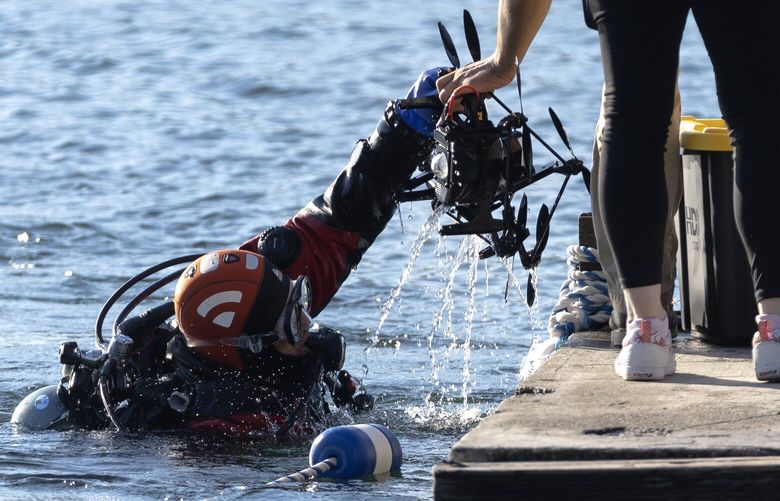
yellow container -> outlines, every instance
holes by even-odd
[[[725,122],[721,119],[704,119],[691,116],[682,116],[680,126],[680,143],[681,147],[687,150],[702,151],[710,151],[731,152],[732,148],[729,140],[728,131]]]
[[[681,120],[680,142],[682,149],[683,198],[678,217],[678,235],[680,244],[678,252],[678,280],[680,288],[683,330],[690,330],[693,336],[713,343],[733,345],[749,345],[754,326],[753,319],[757,313],[754,300],[750,269],[737,229],[733,213],[733,156],[727,129],[722,119],[706,119],[684,116]]]

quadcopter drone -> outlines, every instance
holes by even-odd
[[[418,168],[419,173],[406,184],[399,198],[400,202],[431,200],[434,207],[446,206],[446,214],[456,222],[443,226],[440,235],[477,235],[489,245],[479,253],[481,259],[497,256],[503,258],[518,256],[524,268],[529,270],[538,266],[549,237],[550,222],[571,176],[582,174],[586,189],[590,189],[590,172],[573,152],[566,132],[556,113],[549,107],[549,113],[554,126],[571,156],[567,161],[531,128],[522,110],[522,88],[518,64],[516,78],[522,111],[514,112],[492,93],[481,93],[467,85],[456,89],[448,103],[442,105],[436,97],[414,98],[399,100],[401,109],[430,108],[441,110],[444,116],[433,132],[434,144],[428,160]],[[534,183],[554,173],[566,176],[551,207],[542,204],[536,223],[536,242],[529,251],[524,243],[531,233],[527,227],[527,198],[524,193],[516,211],[512,203],[514,195]],[[474,61],[481,60],[480,46],[475,24],[469,12],[464,10],[464,28],[469,51]],[[440,21],[438,27],[447,56],[454,69],[461,66],[451,35]],[[540,144],[557,159],[537,170],[533,158],[533,139]],[[508,113],[494,124],[488,117],[486,100],[492,98]],[[527,301],[530,307],[534,302],[535,293],[529,273]],[[455,111],[455,99],[461,101],[462,111]]]

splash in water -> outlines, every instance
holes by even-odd
[[[477,271],[479,259],[479,249],[480,245],[479,241],[476,237],[470,236],[468,247],[468,259],[470,263],[467,283],[468,299],[465,316],[466,324],[464,335],[463,350],[462,386],[461,393],[464,408],[468,402],[468,396],[473,385],[470,372],[471,345],[473,322],[476,309],[476,287]]]
[[[436,295],[442,300],[442,307],[434,313],[428,338],[429,355],[432,366],[432,380],[435,387],[441,386],[440,373],[449,360],[450,355],[457,347],[457,338],[454,334],[452,316],[454,309],[454,300],[452,294],[458,270],[463,263],[469,259],[472,236],[462,240],[454,258],[450,257],[445,262],[439,261],[440,266],[449,267],[446,282]],[[449,346],[445,349],[442,361],[437,361],[435,342],[435,335],[442,328],[444,337],[451,340]]]
[[[540,315],[540,311],[538,293],[538,277],[537,268],[533,267],[528,271],[531,285],[534,290],[535,301],[529,308],[529,314],[533,331],[534,330],[541,329],[545,330],[546,328],[543,324]]]
[[[461,406],[456,409],[447,410],[436,404],[432,400],[428,399],[421,405],[410,405],[404,408],[404,417],[413,422],[421,429],[439,432],[464,433],[476,425],[485,417],[486,413],[481,407],[475,405],[467,406]]]
[[[463,237],[454,253],[447,251],[446,246],[449,240],[443,236],[438,238],[435,252],[438,262],[438,274],[442,278],[436,295],[441,305],[433,311],[427,338],[429,361],[431,369],[431,385],[422,405],[409,406],[405,410],[406,416],[424,426],[469,427],[486,412],[479,403],[479,397],[475,402],[471,394],[474,390],[476,380],[472,365],[473,333],[476,313],[481,309],[481,318],[486,321],[489,316],[490,287],[488,262],[484,263],[485,283],[484,288],[485,306],[478,309],[477,296],[481,295],[482,289],[477,285],[480,265],[479,253],[482,243],[478,237],[472,235]],[[402,290],[411,278],[414,267],[425,243],[430,240],[440,227],[439,219],[443,212],[442,208],[433,213],[421,227],[412,246],[408,262],[398,282],[382,305],[378,325],[369,344],[364,351],[365,356],[381,342],[382,328],[392,312],[396,310]],[[523,304],[526,304],[524,289],[509,268],[509,261],[505,259],[500,261],[510,274],[509,281],[517,291]],[[533,324],[542,325],[538,317],[538,305],[528,309]],[[460,351],[463,357],[455,358],[455,354]],[[467,262],[464,285],[464,266]],[[463,300],[458,299],[462,293]]]
[[[440,207],[433,211],[425,223],[421,226],[416,239],[412,246],[409,260],[402,274],[398,284],[391,292],[388,298],[384,303],[380,311],[380,316],[378,324],[373,337],[364,351],[366,354],[379,343],[382,326],[389,316],[395,303],[400,295],[402,289],[412,275],[412,270],[424,244],[435,234],[437,234],[441,223],[439,221],[446,208]]]

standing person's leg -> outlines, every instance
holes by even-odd
[[[681,102],[679,88],[675,86],[675,95],[673,111],[668,131],[666,147],[664,158],[664,169],[668,200],[667,211],[664,234],[664,245],[662,265],[661,290],[661,299],[662,305],[666,310],[669,328],[674,338],[677,333],[677,317],[674,312],[673,301],[676,273],[676,260],[679,243],[675,227],[675,217],[678,211],[682,197],[683,187],[682,159],[680,153],[680,132]]]
[[[676,271],[675,266],[678,240],[675,229],[675,217],[682,195],[682,169],[679,151],[679,128],[681,109],[679,89],[675,87],[675,95],[673,111],[668,131],[664,161],[664,172],[669,203],[664,234],[664,243],[661,280],[661,304],[666,310],[670,330],[675,337],[677,317],[673,311],[672,301],[674,292]],[[614,258],[606,237],[600,205],[601,194],[595,185],[591,191],[591,206],[594,228],[599,254],[599,260],[608,280],[608,289],[613,311],[610,321],[612,344],[619,347],[626,333],[627,308]],[[601,135],[604,125],[604,97],[602,92],[602,101],[600,115],[595,131],[592,161],[592,174],[594,179],[598,179],[600,168]]]
[[[738,2],[719,0],[707,0],[694,2],[694,14],[715,70],[720,108],[729,127],[735,162],[735,182],[734,197],[736,222],[745,246],[751,267],[759,313],[757,319],[759,330],[754,337],[753,354],[758,380],[780,380],[780,330],[780,261],[776,256],[780,243],[780,220],[778,216],[777,191],[780,186],[780,164],[777,144],[780,133],[780,5],[776,0],[754,0],[750,2]]]
[[[665,310],[660,301],[665,222],[667,218],[668,199],[663,167],[668,127],[673,108],[679,46],[687,14],[687,6],[680,0],[660,0],[652,2],[627,2],[620,0],[590,0],[590,6],[599,29],[605,75],[604,128],[602,135],[601,166],[597,188],[601,196],[600,205],[607,240],[613,253],[625,295],[629,323],[621,352],[615,364],[616,372],[625,379],[659,379],[674,372],[675,368]]]

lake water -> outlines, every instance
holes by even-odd
[[[492,2],[370,2],[277,0],[221,2],[82,0],[67,2],[13,0],[0,2],[0,413],[0,498],[27,499],[166,499],[303,498],[321,499],[430,498],[432,465],[446,458],[450,446],[516,388],[519,366],[534,336],[544,336],[548,316],[566,272],[565,247],[577,241],[577,215],[588,210],[589,198],[579,178],[572,182],[556,213],[550,239],[539,273],[539,309],[531,312],[513,287],[504,303],[506,272],[496,260],[452,267],[461,243],[459,238],[428,239],[377,335],[381,310],[405,271],[418,231],[430,213],[429,204],[405,205],[318,321],[341,330],[350,344],[345,367],[360,376],[377,399],[376,409],[362,421],[384,423],[398,435],[406,460],[400,473],[371,479],[320,482],[263,492],[261,484],[307,465],[308,444],[270,444],[253,440],[168,433],[120,434],[111,431],[26,434],[7,423],[17,402],[32,390],[59,380],[58,348],[67,339],[91,346],[93,320],[104,300],[129,276],[166,258],[236,245],[269,226],[279,224],[324,188],[347,161],[355,139],[369,136],[388,100],[401,96],[423,68],[447,64],[435,23],[441,19],[450,29],[463,61],[469,60],[461,27],[461,8],[469,8],[481,32],[483,54],[494,46],[496,7]],[[596,33],[584,28],[579,0],[560,0],[556,4],[523,65],[525,111],[537,129],[552,145],[560,146],[545,109],[553,105],[566,126],[577,154],[588,159],[602,83]],[[719,117],[708,60],[695,29],[688,31],[681,66],[684,113]],[[531,228],[541,202],[551,203],[562,179],[552,178],[528,189]],[[498,92],[510,106],[518,107],[514,86]],[[518,264],[514,273],[525,285],[525,273]],[[551,160],[537,148],[537,164]]]

